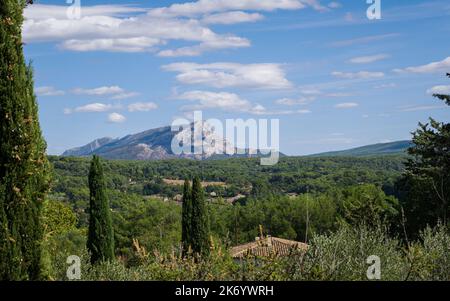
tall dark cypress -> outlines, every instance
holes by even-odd
[[[199,178],[195,177],[193,181],[192,192],[192,207],[191,226],[192,250],[194,254],[198,254],[204,256],[209,254],[210,250],[209,226],[207,213],[206,202],[204,196],[204,192]]]
[[[187,178],[184,183],[183,191],[182,210],[182,241],[183,253],[185,256],[192,244],[191,231],[192,204],[191,191],[190,183]]]
[[[33,77],[31,67],[26,64],[23,52],[21,33],[21,28],[23,21],[23,10],[26,5],[26,1],[16,0],[1,0],[0,5],[0,280],[34,280],[41,279],[41,250],[40,243],[43,235],[40,219],[41,208],[43,200],[48,189],[49,175],[49,165],[45,155],[46,145],[41,132],[38,117],[38,109],[33,89]]]
[[[103,170],[99,157],[94,155],[91,164],[89,175],[90,203],[89,212],[89,227],[87,247],[91,254],[91,263],[94,264],[101,261],[109,261],[114,259],[114,237],[109,204],[106,194],[106,187]]]

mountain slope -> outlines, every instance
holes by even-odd
[[[406,153],[407,149],[413,145],[412,141],[406,140],[400,141],[386,143],[382,143],[364,146],[350,149],[341,151],[328,152],[310,155],[309,157],[319,157],[342,156],[368,156],[375,155],[398,154],[402,154]]]
[[[86,156],[91,154],[96,150],[105,145],[110,143],[116,139],[105,137],[103,138],[97,139],[86,145],[68,150],[67,150],[61,155],[66,156]]]
[[[232,157],[261,157],[260,151],[253,155],[249,155],[248,149],[244,154],[237,154],[237,149],[228,141],[215,133],[212,126],[205,122],[200,122],[174,132],[169,126],[153,129],[136,134],[126,136],[119,139],[104,138],[96,140],[84,146],[65,151],[61,156],[76,156],[80,157],[89,156],[95,154],[108,159],[137,160],[155,160],[175,158],[208,159],[218,159]],[[172,149],[172,142],[177,141],[181,142],[190,140],[190,136],[197,137],[195,147],[201,146],[204,141],[214,141],[214,143],[205,143],[202,154],[175,154]],[[227,155],[234,152],[236,155]]]

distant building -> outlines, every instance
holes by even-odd
[[[231,256],[235,259],[242,259],[248,256],[265,257],[281,257],[290,255],[294,251],[298,250],[302,250],[306,251],[308,247],[307,244],[295,241],[274,237],[268,236],[263,237],[256,237],[255,241],[245,244],[237,246],[231,248]]]

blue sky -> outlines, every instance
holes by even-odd
[[[369,5],[365,0],[316,1],[312,0],[272,0],[130,1],[81,1],[81,17],[68,19],[66,11],[69,6],[64,0],[52,1],[38,1],[25,11],[24,33],[26,59],[32,60],[35,71],[35,87],[40,107],[40,118],[50,154],[59,154],[68,148],[83,145],[99,137],[118,137],[161,126],[170,125],[174,118],[190,116],[193,109],[201,109],[205,118],[280,118],[280,151],[292,155],[300,155],[389,141],[408,139],[419,121],[426,121],[429,116],[448,122],[450,118],[450,110],[431,97],[432,92],[450,92],[450,82],[444,75],[450,71],[450,5],[449,1],[399,0],[381,0],[381,20],[369,20],[365,14]]]

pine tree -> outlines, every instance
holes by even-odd
[[[402,198],[404,208],[410,231],[414,234],[428,225],[434,225],[439,220],[445,224],[449,223],[450,209],[450,123],[439,122],[432,118],[429,118],[429,123],[423,124],[419,122],[419,129],[413,133],[413,146],[408,151],[411,157],[406,164],[406,175],[401,181],[402,189],[406,191]],[[450,95],[440,94],[434,94],[433,96],[443,101],[450,106]],[[446,75],[450,78],[450,73]]]
[[[209,230],[207,211],[204,195],[203,189],[199,178],[195,177],[193,181],[192,192],[192,209],[191,226],[192,250],[194,254],[203,255],[203,256],[208,255],[210,251]]]
[[[106,195],[106,188],[102,166],[99,157],[94,155],[91,164],[89,175],[90,203],[89,212],[89,227],[87,247],[91,254],[91,263],[94,264],[101,261],[109,261],[114,259],[114,237],[112,223],[111,219],[109,202]]]
[[[49,164],[45,155],[46,144],[42,136],[38,118],[38,109],[36,99],[33,90],[33,76],[31,67],[25,63],[21,35],[21,28],[23,21],[23,10],[26,5],[26,1],[12,0],[1,0],[0,5],[0,280],[36,280],[42,278],[41,269],[41,249],[40,245],[43,233],[40,219],[42,203],[48,189],[49,177]]]
[[[187,178],[184,183],[183,191],[182,216],[182,241],[183,253],[185,256],[191,245],[191,227],[192,207],[191,190],[190,183]]]

